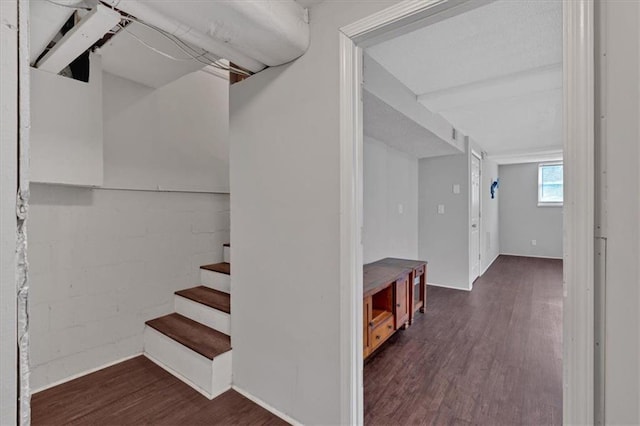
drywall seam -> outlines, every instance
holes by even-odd
[[[18,101],[19,105],[18,154],[18,188],[16,204],[17,211],[16,282],[17,289],[18,329],[19,411],[19,421],[22,426],[30,424],[29,339],[28,294],[29,287],[28,274],[27,241],[27,226],[29,191],[29,133],[31,124],[30,117],[30,93],[29,88],[30,78],[28,21],[29,17],[29,0],[18,0]]]
[[[30,424],[30,400],[29,377],[30,373],[29,366],[29,339],[28,328],[29,324],[28,311],[28,269],[26,224],[28,202],[28,191],[19,190],[16,201],[17,211],[17,243],[16,250],[17,268],[16,272],[17,288],[18,318],[18,340],[19,362],[19,381],[20,391],[19,395],[20,407],[20,424],[25,425]]]

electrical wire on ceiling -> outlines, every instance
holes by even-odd
[[[118,28],[125,31],[146,47],[159,54],[169,59],[178,61],[195,60],[205,65],[244,76],[251,76],[249,72],[220,62],[221,58],[217,57],[206,50],[199,51],[172,34],[157,27],[132,16],[126,16],[122,15],[122,21],[136,22],[159,33],[173,43],[183,52],[189,57],[185,58],[177,58],[152,46],[136,35],[132,32],[126,29],[126,25],[119,24]],[[78,10],[92,10],[89,7],[76,5],[68,5],[57,2],[53,0],[45,0],[50,3],[60,7],[65,7]],[[111,31],[110,34],[115,34],[119,31]],[[105,5],[112,9],[116,10],[113,6]]]
[[[130,21],[138,23],[158,32],[177,46],[182,51],[189,56],[189,58],[202,63],[205,65],[209,65],[222,70],[231,72],[242,75],[248,76],[251,74],[236,67],[228,66],[219,62],[221,58],[214,58],[210,57],[211,53],[204,50],[199,51],[172,34],[132,16],[123,16],[124,20]],[[174,57],[164,52],[160,53],[157,48],[152,48],[147,42],[142,43],[146,46],[168,58],[176,60],[182,60],[184,59]],[[133,36],[136,38],[142,42],[142,41],[139,37]],[[128,31],[129,34],[133,35],[131,31]]]
[[[48,2],[52,4],[60,7],[64,7],[77,10],[84,10],[88,11],[92,9],[91,8],[87,6],[70,5],[56,2],[57,1],[51,0],[45,0]]]

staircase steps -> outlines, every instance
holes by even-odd
[[[216,290],[203,286],[198,286],[192,288],[176,291],[175,294],[193,301],[207,306],[225,313],[230,314],[230,294]]]
[[[223,274],[230,275],[231,273],[230,269],[231,267],[230,263],[224,262],[220,262],[222,263],[218,263],[206,265],[201,266],[201,270],[202,269]]]
[[[230,275],[231,273],[231,264],[226,262],[218,263],[200,266],[201,284],[210,288],[227,293],[230,293],[231,279]]]
[[[144,354],[153,361],[210,399],[214,398],[229,389],[231,385],[232,363],[232,354],[230,336],[177,313],[173,313],[146,322],[144,333]]]
[[[150,327],[205,357],[212,360],[217,356],[231,350],[230,337],[218,331],[197,322],[177,313],[174,313],[145,322]]]
[[[174,308],[175,312],[207,326],[227,335],[231,334],[230,324],[231,320],[230,311],[230,294],[207,287],[202,286],[191,288],[175,292],[174,301]]]
[[[174,313],[150,320],[145,323],[144,336],[144,355],[166,370],[204,395],[211,399],[230,389],[232,372],[231,323],[231,286],[230,244],[224,244],[223,249],[225,262],[203,265],[200,269],[201,285],[174,292]]]

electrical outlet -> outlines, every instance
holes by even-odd
[[[403,214],[404,212],[403,204],[398,204],[398,212],[399,214]]]
[[[438,214],[442,214],[441,215],[445,213],[445,206],[443,205],[438,205],[437,211],[438,209]]]
[[[460,194],[460,185],[458,184],[454,184],[453,187],[453,193],[456,194]]]
[[[533,239],[535,240],[531,240],[531,244],[532,246],[536,246],[537,244],[537,240]]]

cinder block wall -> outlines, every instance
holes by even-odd
[[[28,227],[30,275],[31,385],[35,391],[61,380],[141,352],[143,347],[142,331],[146,320],[173,311],[173,291],[199,284],[199,265],[222,260],[222,244],[229,241],[229,194],[107,190],[34,184],[31,188],[31,203]]]

